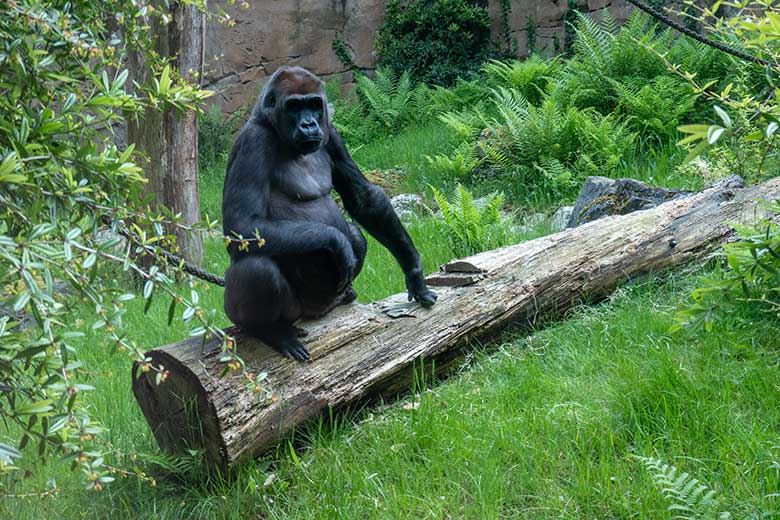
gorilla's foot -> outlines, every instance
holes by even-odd
[[[301,335],[302,329],[288,325],[278,325],[269,327],[257,336],[270,347],[286,357],[302,361],[310,359],[310,355],[307,349],[297,338]]]
[[[292,327],[297,337],[304,337],[308,336],[308,331],[304,329],[293,325]]]

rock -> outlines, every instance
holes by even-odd
[[[581,224],[595,220],[608,215],[621,215],[654,207],[673,199],[687,196],[692,192],[687,191],[654,187],[642,182],[628,178],[615,180],[603,177],[594,176],[588,178],[582,187],[566,227],[575,227]]]
[[[565,229],[574,209],[574,206],[562,206],[556,210],[551,220],[550,224],[553,231],[559,231]]]
[[[10,329],[23,330],[30,328],[35,324],[35,320],[32,315],[21,311],[16,312],[9,306],[0,303],[0,318],[9,318],[9,321],[15,323]]]
[[[395,212],[399,218],[407,218],[414,215],[419,215],[425,213],[425,207],[424,198],[418,194],[407,193],[396,195],[390,199],[391,204]]]

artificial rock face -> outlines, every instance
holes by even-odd
[[[347,84],[353,80],[348,69],[338,58],[331,47],[336,34],[344,42],[356,66],[363,70],[373,70],[379,58],[372,44],[384,20],[387,0],[300,0],[296,2],[281,0],[250,1],[245,9],[238,1],[231,5],[221,0],[217,3],[236,21],[232,25],[214,21],[207,23],[205,49],[204,86],[217,92],[208,102],[217,104],[225,112],[230,113],[251,103],[268,77],[281,65],[296,65],[305,67],[324,79],[343,74]],[[510,37],[517,42],[521,58],[528,54],[527,23],[529,18],[534,21],[537,47],[546,55],[564,42],[565,14],[569,7],[567,0],[511,0],[509,17]],[[599,18],[601,9],[606,8],[617,21],[627,19],[630,9],[625,0],[577,0],[577,9]],[[501,1],[487,0],[493,39],[497,40],[502,33]]]

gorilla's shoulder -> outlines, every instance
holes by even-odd
[[[254,118],[250,118],[241,129],[236,139],[234,149],[234,153],[247,153],[267,155],[269,151],[273,149],[277,139],[276,134],[270,126]]]

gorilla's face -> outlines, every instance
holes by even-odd
[[[317,150],[323,144],[325,120],[325,103],[321,94],[306,94],[304,95],[291,95],[283,101],[284,126],[291,144],[302,154],[307,154]]]

